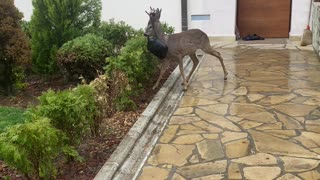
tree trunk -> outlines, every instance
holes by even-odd
[[[12,65],[11,61],[0,61],[0,93],[5,94],[3,95],[9,96],[13,94],[13,73]]]

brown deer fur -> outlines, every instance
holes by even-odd
[[[150,8],[151,12],[150,13],[146,12],[149,16],[149,21],[145,31],[145,35],[152,38],[156,38],[165,43],[168,47],[168,51],[167,56],[163,60],[160,71],[160,74],[156,83],[153,88],[153,90],[157,88],[161,79],[169,64],[168,62],[173,60],[178,61],[180,72],[182,76],[183,80],[184,90],[187,90],[188,85],[190,78],[192,75],[199,62],[196,55],[196,50],[200,49],[204,51],[205,53],[210,54],[218,58],[222,66],[224,73],[224,79],[227,79],[227,72],[220,53],[216,51],[211,47],[209,39],[207,35],[202,31],[198,29],[193,29],[179,33],[174,34],[170,35],[165,35],[161,28],[160,18],[161,14],[161,10],[157,9]],[[189,55],[193,62],[193,66],[191,71],[187,77],[187,79],[185,75],[183,69],[183,56]]]

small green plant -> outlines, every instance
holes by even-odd
[[[64,142],[66,138],[63,133],[52,126],[49,119],[40,117],[33,121],[9,127],[6,132],[0,134],[0,159],[4,160],[6,164],[16,168],[23,173],[29,179],[34,176],[39,177],[43,179],[50,179],[54,178],[57,172],[54,163],[54,159],[66,149],[68,153],[73,154],[71,153],[77,154],[75,150],[71,146],[66,146]]]
[[[77,38],[64,44],[59,50],[57,54],[57,59],[58,65],[62,73],[66,79],[71,80],[78,80],[80,76],[84,77],[88,81],[90,81],[97,77],[99,72],[103,71],[103,67],[106,65],[105,58],[109,56],[113,53],[112,45],[107,41],[101,37],[93,34],[87,34],[87,35]]]
[[[94,126],[94,118],[96,114],[96,106],[94,96],[94,89],[87,85],[80,85],[74,89],[55,92],[53,90],[49,90],[41,96],[39,97],[40,103],[39,105],[33,108],[29,109],[29,114],[33,114],[38,116],[47,117],[51,119],[51,123],[58,129],[63,131],[67,136],[71,145],[79,144],[82,138],[87,134],[88,130]]]
[[[18,90],[24,90],[27,86],[27,84],[25,82],[25,74],[24,69],[20,66],[16,66],[13,70],[13,77],[15,84],[15,88]]]
[[[135,103],[132,99],[130,99],[132,95],[132,92],[128,90],[125,90],[115,99],[116,103],[116,109],[119,111],[126,111],[135,110],[137,107]]]

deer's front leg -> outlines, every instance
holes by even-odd
[[[187,89],[188,84],[186,80],[186,78],[184,72],[183,65],[183,61],[181,61],[183,60],[179,61],[179,67],[181,75],[183,79],[183,83],[184,89],[182,90],[186,91]]]
[[[158,87],[163,75],[164,75],[165,72],[169,64],[168,61],[165,60],[162,64],[160,70],[160,74],[155,84],[152,89],[154,90]]]

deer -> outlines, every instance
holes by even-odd
[[[149,20],[146,28],[144,34],[148,39],[149,42],[151,39],[156,40],[162,44],[164,44],[163,50],[164,48],[165,56],[161,57],[162,61],[160,69],[160,74],[155,84],[152,89],[155,90],[159,85],[160,81],[166,70],[168,66],[170,61],[177,61],[181,75],[183,80],[182,85],[184,86],[182,90],[186,91],[188,87],[190,78],[198,65],[199,61],[196,55],[196,50],[200,49],[206,53],[218,58],[221,64],[224,74],[224,80],[227,80],[228,73],[225,67],[222,56],[219,52],[215,50],[211,47],[209,38],[206,33],[198,29],[192,29],[178,33],[176,33],[169,35],[165,35],[162,29],[160,20],[162,9],[155,9],[150,7],[150,12],[145,11],[149,16]],[[189,55],[193,63],[190,73],[186,76],[184,72],[183,65],[183,58],[188,55]]]

